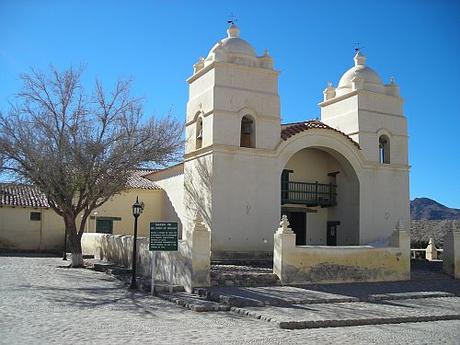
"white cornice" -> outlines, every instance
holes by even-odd
[[[232,63],[224,62],[218,62],[214,61],[207,65],[187,79],[186,80],[189,84],[213,68],[220,66],[225,67],[223,66],[231,67],[235,67],[248,70],[266,73],[269,74],[279,75],[282,72],[272,69],[268,69],[259,67],[242,65]]]

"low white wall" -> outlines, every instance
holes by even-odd
[[[444,245],[442,257],[443,257],[443,270],[447,273],[454,276],[456,279],[460,279],[460,231],[456,230],[447,233],[444,238]]]
[[[295,234],[287,232],[278,232],[275,235],[274,260],[274,273],[278,275],[283,284],[303,284],[315,282],[327,283],[352,282],[393,281],[410,279],[410,253],[409,238],[406,232],[400,231],[396,236],[397,243],[392,243],[393,247],[377,248],[369,246],[342,246],[338,247],[324,246],[295,246]]]
[[[155,279],[165,281],[184,286],[185,289],[190,292],[195,287],[201,287],[210,286],[210,233],[207,231],[194,231],[190,239],[179,241],[178,251],[168,251],[156,252],[156,274]],[[92,255],[99,259],[104,260],[126,267],[132,267],[132,256],[133,236],[129,235],[113,235],[94,233],[84,233],[82,239],[82,246],[83,254]],[[138,237],[137,241],[137,271],[140,276],[151,277],[152,267],[152,257],[149,247],[148,239],[144,237]],[[172,281],[169,280],[172,275]]]

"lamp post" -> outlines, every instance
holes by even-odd
[[[134,218],[134,233],[133,244],[132,265],[132,279],[130,287],[130,289],[136,289],[137,287],[136,278],[137,244],[137,226],[138,218],[142,212],[143,208],[142,204],[138,202],[138,197],[136,197],[136,201],[135,202],[132,206],[132,210]]]

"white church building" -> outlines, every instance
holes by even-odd
[[[282,124],[278,88],[279,72],[275,69],[272,57],[266,52],[259,56],[251,45],[240,37],[240,29],[234,23],[227,29],[227,36],[216,43],[205,58],[195,62],[193,74],[187,80],[189,87],[189,100],[187,105],[185,158],[181,164],[155,172],[146,176],[164,190],[163,214],[168,221],[179,221],[184,239],[191,235],[196,214],[200,214],[211,233],[211,251],[213,259],[227,259],[261,257],[270,257],[274,250],[274,235],[282,215],[286,215],[295,236],[295,246],[350,246],[383,245],[389,241],[397,225],[401,228],[409,229],[409,178],[407,125],[398,88],[393,79],[386,85],[376,72],[366,65],[366,57],[358,50],[354,58],[354,65],[342,75],[336,88],[330,83],[323,92],[323,99],[320,104],[321,120]]]

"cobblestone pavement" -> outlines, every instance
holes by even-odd
[[[64,262],[58,258],[30,257],[4,257],[0,258],[0,344],[138,344],[302,344],[386,344],[390,343],[397,344],[459,344],[460,334],[460,321],[447,321],[371,326],[297,330],[283,330],[270,323],[228,312],[196,313],[184,309],[166,301],[140,293],[132,293],[119,281],[108,275],[84,269],[70,269],[57,267]]]

